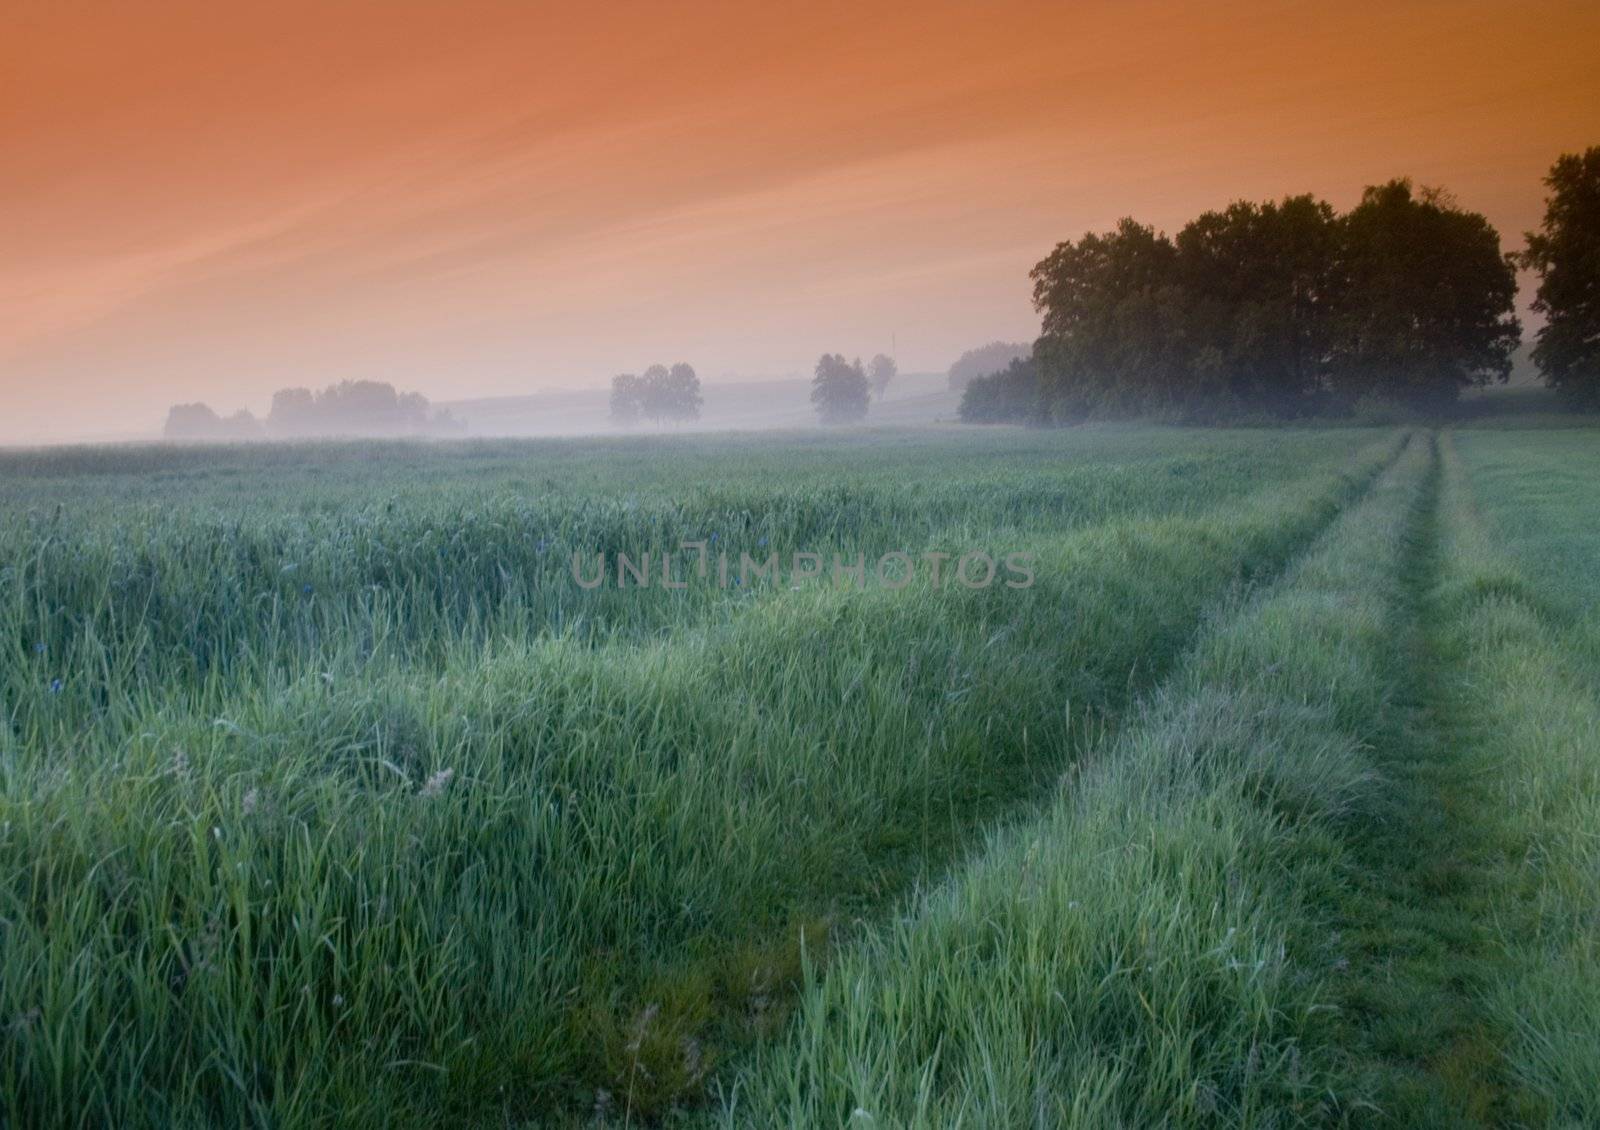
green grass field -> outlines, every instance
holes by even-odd
[[[87,449],[0,453],[0,1126],[1584,1126],[1600,1124],[1600,624],[1599,432],[1579,427],[1497,427],[1486,417],[1465,428],[937,430],[432,445]],[[664,554],[688,542],[735,561],[728,583],[679,556],[680,588],[578,584],[572,556]],[[832,560],[949,553],[941,585],[926,570],[835,584]],[[954,584],[956,557],[1028,555],[1031,586]],[[738,558],[820,554],[824,577],[738,577]]]

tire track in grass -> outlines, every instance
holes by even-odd
[[[1531,1109],[1503,1068],[1506,1031],[1485,1005],[1486,996],[1507,972],[1499,934],[1516,903],[1517,843],[1503,819],[1495,769],[1470,755],[1471,739],[1451,694],[1457,659],[1450,642],[1456,609],[1441,591],[1445,574],[1444,469],[1435,435],[1427,480],[1414,517],[1402,573],[1406,630],[1401,637],[1395,724],[1373,750],[1385,786],[1349,829],[1350,862],[1339,910],[1344,971],[1335,985],[1359,1085],[1375,1104],[1352,1109],[1352,1123],[1410,1127],[1526,1126]]]
[[[1321,998],[1323,895],[1335,884],[1344,816],[1371,791],[1366,742],[1387,712],[1395,673],[1391,640],[1405,626],[1398,571],[1432,452],[1413,446],[1359,505],[1349,507],[1273,584],[1206,625],[1179,669],[1114,743],[1068,780],[1039,819],[993,831],[988,846],[893,919],[879,922],[806,987],[797,1021],[781,1044],[765,1049],[722,1096],[725,1126],[1283,1126],[1336,1121],[1345,1081]]]
[[[800,1023],[725,1099],[724,1124],[1177,1126],[1328,1125],[1427,1127],[1590,1125],[1600,1104],[1592,1067],[1600,1060],[1600,1022],[1583,1012],[1595,966],[1592,826],[1600,795],[1586,740],[1600,704],[1584,691],[1564,635],[1539,622],[1539,601],[1463,513],[1459,472],[1432,436],[1406,512],[1347,528],[1366,546],[1324,548],[1336,563],[1294,568],[1282,594],[1211,635],[1149,716],[1038,826],[1013,828],[900,919],[881,925],[807,990]],[[1305,817],[1297,802],[1319,799],[1318,774],[1344,789],[1347,802]],[[1363,755],[1379,787],[1351,791]],[[1216,976],[1219,954],[1228,972],[1256,968],[1237,984]],[[1250,786],[1250,807],[1237,804],[1238,785]]]
[[[1600,766],[1594,734],[1600,733],[1600,702],[1593,683],[1593,623],[1573,614],[1592,579],[1565,571],[1588,497],[1582,478],[1552,476],[1543,450],[1522,446],[1524,460],[1485,482],[1468,478],[1448,435],[1444,443],[1446,566],[1436,596],[1442,614],[1443,674],[1452,740],[1491,796],[1484,807],[1504,845],[1502,888],[1494,919],[1494,965],[1483,1002],[1502,1057],[1508,1123],[1572,1127],[1600,1124],[1600,898],[1600,850],[1592,830],[1600,825]],[[1561,483],[1532,518],[1519,508],[1518,519],[1527,541],[1515,548],[1491,533],[1478,512],[1478,499],[1498,507],[1525,502],[1528,490],[1547,490],[1552,482]]]
[[[88,769],[30,798],[5,841],[13,859],[51,864],[17,897],[50,926],[6,939],[18,1015],[32,1008],[39,969],[68,989],[39,1016],[38,1062],[12,1063],[4,1092],[56,1110],[102,1109],[109,1121],[155,1121],[144,1095],[158,1095],[173,1123],[205,1110],[208,1121],[342,1121],[347,1124],[468,1123],[594,1107],[604,1085],[622,1114],[630,1081],[655,1068],[658,1114],[695,1099],[704,1064],[745,1039],[762,979],[800,965],[785,918],[850,893],[831,886],[836,870],[870,896],[885,822],[906,816],[929,779],[972,835],[987,794],[1015,803],[1027,788],[993,788],[1008,761],[1021,770],[1041,754],[1016,729],[1091,699],[1116,715],[1240,584],[1268,581],[1359,497],[1396,452],[1389,444],[1338,472],[1326,471],[1209,518],[1138,520],[1075,533],[1058,546],[1063,601],[1040,585],[1033,636],[1002,641],[992,630],[1021,612],[978,594],[944,606],[797,594],[697,646],[566,656],[545,644],[494,663],[466,663],[437,680],[380,679],[354,698],[315,684],[294,700],[257,702],[234,733],[191,719],[162,719],[134,766]],[[899,656],[919,615],[933,650],[1023,684],[1052,663],[1068,692],[974,704],[928,672],[919,685],[941,704],[956,740],[930,751],[900,663],[869,665],[860,641],[882,637],[878,658]],[[166,973],[215,930],[234,943],[205,983],[220,1012],[197,993],[174,993]],[[400,782],[387,767],[342,762],[381,726],[411,754]],[[82,875],[115,855],[118,884],[96,889]],[[76,1029],[112,1034],[95,1045],[60,1036]],[[899,733],[902,761],[876,742]],[[181,772],[166,760],[170,748],[187,750]],[[934,871],[957,853],[939,842]],[[751,709],[789,702],[793,716]],[[775,642],[795,666],[771,663]],[[767,672],[755,690],[738,675]],[[1069,747],[1049,746],[1055,770]],[[691,910],[679,892],[704,892]]]
[[[786,935],[745,941],[687,962],[668,961],[654,978],[658,993],[684,982],[721,977],[716,971],[730,966],[763,979],[763,1010],[756,1042],[740,1031],[747,999],[735,991],[731,1002],[715,1001],[705,1052],[732,1059],[780,1028],[801,978],[805,946],[815,958],[824,938],[831,946],[841,939],[808,932],[809,924],[837,922],[838,898],[846,896],[855,923],[868,925],[915,883],[939,882],[986,831],[1036,818],[1041,802],[1040,789],[1089,745],[1106,741],[1140,697],[1167,676],[1207,626],[1249,592],[1271,588],[1340,517],[1361,506],[1416,446],[1415,435],[1402,433],[1375,459],[1364,453],[1336,476],[1339,486],[1307,493],[1303,482],[1253,498],[1258,515],[1231,514],[1225,529],[1209,528],[1205,519],[1136,519],[1071,533],[1071,552],[1060,562],[1095,598],[1078,612],[1088,621],[1064,630],[1050,642],[1060,649],[1051,662],[1084,665],[1081,674],[1116,675],[1087,696],[1093,711],[1093,738],[1056,734],[1070,743],[1020,775],[998,744],[983,776],[999,784],[960,804],[965,826],[889,853],[872,853],[885,876],[866,891],[834,890],[833,910],[797,914]],[[1187,594],[1164,590],[1166,629],[1152,634],[1145,630],[1094,655],[1083,652],[1081,636],[1102,639],[1117,617],[1112,613],[1147,615],[1149,575],[1106,567],[1106,560],[1137,565],[1159,578],[1172,569],[1205,586]],[[626,1061],[667,1025],[648,991],[636,1000],[644,1010],[615,1020],[633,1035]],[[1194,565],[1219,553],[1234,560],[1232,581],[1222,581]],[[612,1080],[611,1096],[627,1114],[639,1113],[626,1099],[628,1080],[640,1073],[631,1068]],[[676,1037],[659,1041],[652,1055],[677,1056]],[[1180,530],[1191,539],[1186,549],[1173,539]],[[644,1029],[634,1029],[637,1016],[649,1017]],[[954,810],[960,789],[944,799]],[[649,1113],[661,1113],[660,1101],[646,1105]],[[677,1098],[690,1102],[698,1096],[686,1091]],[[915,788],[902,799],[915,804]],[[1115,609],[1105,602],[1120,593]]]

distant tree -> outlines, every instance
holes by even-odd
[[[817,364],[812,384],[811,401],[822,423],[828,425],[858,422],[866,417],[870,401],[870,384],[859,358],[852,363],[839,354],[823,354]]]
[[[391,384],[367,380],[340,382],[321,391],[315,398],[317,426],[320,432],[339,434],[383,433],[413,430],[426,422],[428,401],[419,394],[399,394]]]
[[[170,411],[163,431],[166,437],[226,441],[344,435],[435,435],[464,433],[466,426],[449,412],[433,408],[427,398],[417,393],[399,393],[388,383],[369,381],[344,381],[315,393],[305,388],[282,389],[274,393],[270,412],[264,423],[245,409],[223,418],[205,404],[176,405]]]
[[[995,341],[986,345],[966,351],[948,370],[948,386],[951,391],[961,391],[973,378],[1004,370],[1014,359],[1030,357],[1032,344]]]
[[[316,398],[309,388],[285,388],[274,393],[267,419],[269,427],[276,433],[287,435],[307,434],[314,429],[316,418]]]
[[[1589,410],[1600,408],[1600,146],[1578,155],[1564,155],[1555,162],[1544,182],[1550,191],[1541,230],[1527,235],[1527,249],[1519,258],[1521,264],[1539,272],[1541,278],[1533,308],[1547,319],[1537,335],[1533,356],[1547,383],[1577,407]]]
[[[408,425],[425,425],[430,417],[431,407],[429,400],[421,394],[413,392],[399,395],[395,398],[395,412],[400,421]]]
[[[868,375],[875,396],[882,399],[886,389],[898,373],[897,363],[891,358],[881,353],[873,357],[868,367]]]
[[[1042,423],[1046,420],[1037,364],[1030,358],[1016,358],[1005,370],[972,379],[964,390],[959,409],[960,420],[969,423]]]
[[[249,411],[241,409],[221,421],[221,432],[224,438],[232,440],[254,440],[264,438],[264,430],[260,421]]]
[[[681,422],[698,419],[703,402],[700,381],[692,366],[681,362],[670,367],[659,364],[652,365],[640,376],[622,374],[613,379],[611,395],[611,417],[614,423],[630,425],[645,417],[658,425],[664,421]]]
[[[703,402],[700,381],[693,367],[680,361],[671,367],[652,390],[656,418],[676,422],[684,422],[698,419]]]
[[[1197,388],[1213,386],[1240,404],[1293,413],[1322,387],[1331,350],[1330,309],[1339,291],[1338,222],[1332,206],[1306,195],[1265,203],[1237,202],[1220,212],[1207,212],[1185,226],[1177,237],[1178,273],[1186,295],[1188,345]]]
[[[427,431],[434,435],[463,435],[469,430],[466,420],[457,417],[449,409],[436,409],[431,412],[427,426]]]
[[[250,412],[241,410],[224,419],[204,403],[174,405],[170,410],[163,431],[164,438],[176,440],[195,440],[216,442],[249,440],[263,438],[262,426]]]
[[[670,371],[664,364],[651,364],[640,377],[642,413],[655,424],[660,424],[664,416],[665,401],[662,391],[669,377]]]
[[[615,424],[623,426],[634,426],[644,417],[644,384],[639,376],[629,373],[616,375],[612,380],[610,398],[610,419]]]
[[[412,435],[460,431],[462,426],[446,413],[435,411],[426,397],[417,393],[400,393],[390,383],[364,380],[339,382],[315,393],[303,388],[283,389],[274,394],[266,425],[273,435],[294,437],[348,435]]]
[[[164,438],[175,440],[203,440],[216,438],[220,431],[222,422],[216,412],[204,403],[191,403],[171,406],[163,430]]]
[[[1514,313],[1515,274],[1501,250],[1497,232],[1482,215],[1459,210],[1448,195],[1437,190],[1414,191],[1410,181],[1399,179],[1366,189],[1359,205],[1341,220],[1341,257],[1345,276],[1331,326],[1335,341],[1329,376],[1335,392],[1350,400],[1375,395],[1425,407],[1454,401],[1463,388],[1509,377],[1512,354],[1520,339],[1520,327]]]

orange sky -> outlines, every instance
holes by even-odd
[[[1312,190],[1346,207],[1365,184],[1400,173],[1447,186],[1498,225],[1509,249],[1541,214],[1541,174],[1557,154],[1600,143],[1600,5],[1593,3],[872,3],[551,3],[504,0],[0,0],[0,443],[153,431],[175,399],[262,410],[275,387],[375,376],[440,399],[603,384],[616,372],[686,358],[707,378],[807,371],[822,350],[871,355],[897,338],[902,369],[942,369],[965,348],[995,338],[1032,337],[1027,270],[1057,242],[1130,214],[1168,229],[1227,200]]]

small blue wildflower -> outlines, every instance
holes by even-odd
[[[47,652],[47,644],[41,641],[36,643],[34,649],[35,653],[42,655]]]
[[[60,678],[54,678],[49,685],[49,692],[53,695],[58,695],[64,690],[64,681]]]
[[[742,587],[742,577],[735,576],[733,579],[736,587]]]
[[[312,584],[306,583],[302,589],[303,594],[308,596],[313,594],[314,588]]]
[[[768,542],[768,538],[764,535],[758,539],[758,547],[765,547]]]
[[[714,531],[710,534],[709,541],[710,544],[716,544],[719,539],[718,533]]]

